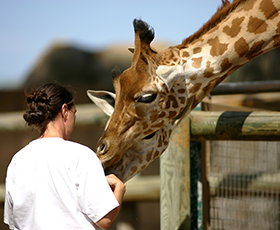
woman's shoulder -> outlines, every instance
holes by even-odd
[[[48,148],[65,149],[69,150],[73,149],[75,150],[79,149],[84,151],[93,152],[90,148],[84,145],[73,141],[65,140],[61,138],[55,137],[51,138],[43,138],[34,140],[27,145],[26,147],[31,148],[38,148],[38,146],[42,148]]]
[[[89,147],[79,143],[67,140],[66,142],[65,140],[65,144],[67,145],[69,150],[73,152],[75,152],[82,156],[89,157],[97,158],[97,157],[94,151],[90,148]]]
[[[79,149],[86,151],[92,152],[94,151],[87,146],[82,144],[81,144],[77,142],[66,140],[64,141],[65,145],[67,145],[72,148]]]
[[[57,153],[61,153],[62,155],[61,156],[65,155],[70,156],[77,156],[75,157],[84,156],[88,156],[88,157],[92,156],[96,157],[96,155],[94,151],[87,146],[84,145],[73,141],[65,140],[61,138],[42,138],[31,142],[28,146],[29,146],[29,148],[37,149],[41,149],[41,152],[46,152],[48,156],[52,151],[57,157]]]

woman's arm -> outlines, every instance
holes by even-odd
[[[106,177],[106,178],[117,200],[119,204],[119,206],[114,209],[107,214],[97,222],[96,223],[98,226],[104,229],[108,229],[111,224],[113,221],[117,216],[120,210],[123,199],[123,198],[125,191],[125,187],[124,183],[115,176],[116,175],[111,174],[107,176]]]

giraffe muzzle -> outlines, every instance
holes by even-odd
[[[109,151],[116,148],[112,147],[112,143],[108,140],[106,139],[102,139],[98,142],[97,149],[97,153],[96,151],[97,156],[100,160],[104,168],[108,167],[119,162],[122,156],[122,154],[119,154],[115,155],[116,152]]]

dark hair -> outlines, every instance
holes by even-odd
[[[32,126],[40,131],[41,135],[45,132],[47,124],[55,118],[61,109],[63,104],[67,104],[68,109],[71,109],[74,104],[75,94],[74,92],[71,92],[63,86],[57,83],[48,83],[43,85],[37,89],[33,89],[31,93],[28,94],[26,99],[29,109],[23,115],[24,120],[27,122],[28,126]]]

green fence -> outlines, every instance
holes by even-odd
[[[189,116],[184,119],[174,131],[172,135],[170,144],[166,151],[161,157],[161,230],[180,229],[199,229],[199,221],[194,221],[195,227],[192,223],[191,219],[194,215],[193,210],[199,211],[199,206],[195,203],[197,209],[193,209],[190,201],[198,197],[191,197],[191,181],[190,173],[191,167],[190,156],[191,158],[190,146],[191,140],[198,141],[202,141],[202,154],[201,158],[203,191],[203,229],[207,229],[211,226],[209,213],[210,191],[209,179],[207,175],[208,162],[206,158],[204,141],[209,140],[233,140],[237,141],[241,140],[268,141],[280,141],[280,112],[213,112],[193,111]]]

